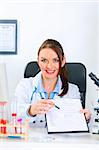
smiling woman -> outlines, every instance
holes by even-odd
[[[52,49],[48,48],[45,48],[41,50],[38,57],[38,63],[40,68],[42,72],[43,84],[47,92],[50,93],[54,88],[57,81],[57,77],[59,72],[59,59],[57,55]],[[50,85],[50,86],[47,85],[51,84]]]
[[[67,72],[66,60],[64,54],[63,49],[60,43],[57,41],[53,39],[47,39],[47,40],[43,42],[38,51],[38,64],[40,68],[41,72],[38,73],[34,78],[32,77],[21,80],[17,87],[15,92],[15,96],[17,100],[18,104],[18,108],[17,109],[19,114],[21,114],[21,107],[23,107],[24,108],[23,115],[25,119],[28,118],[29,118],[33,126],[40,126],[45,127],[46,123],[46,121],[45,114],[49,112],[52,108],[52,111],[54,106],[55,108],[55,99],[60,100],[61,100],[61,98],[67,99],[65,98],[72,99],[80,99],[80,96],[79,89],[77,86],[77,85],[69,83],[68,81]],[[90,116],[90,112],[83,110],[82,112],[83,114],[84,112],[87,117],[87,120]]]
[[[52,90],[54,89],[58,78],[58,76],[59,74],[62,82],[62,86],[63,90],[61,94],[59,95],[62,96],[67,93],[68,87],[68,81],[66,69],[66,63],[64,54],[63,49],[61,45],[58,41],[51,39],[49,39],[45,41],[44,42],[39,49],[38,54],[38,63],[40,68],[42,72],[43,84],[45,87],[44,82],[45,80],[48,81],[48,84],[47,82],[46,85],[48,87],[49,82],[51,85],[52,82],[50,82],[48,80],[48,79],[52,79],[50,80],[53,81],[53,88],[52,86]],[[49,93],[51,92],[50,90]],[[46,90],[46,87],[45,88]]]

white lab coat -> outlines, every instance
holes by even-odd
[[[21,80],[16,88],[15,95],[15,99],[17,103],[17,112],[18,116],[25,118],[23,119],[29,118],[29,119],[33,126],[45,126],[45,115],[37,115],[34,117],[33,117],[28,114],[28,110],[31,104],[32,104],[36,102],[41,99],[41,98],[39,94],[35,92],[35,87],[37,87],[38,83],[38,82],[41,78],[41,73],[39,73],[33,78],[34,77],[26,78],[25,78]],[[79,100],[80,96],[80,95],[78,87],[76,85],[69,83],[69,89],[66,95],[63,96],[63,98],[73,98],[77,99],[78,98]],[[61,81],[59,78],[59,84],[60,82],[59,86],[60,86],[59,88],[61,89]],[[58,98],[59,99],[60,97],[56,95],[55,94],[54,99]],[[33,93],[33,97],[31,101],[31,96]]]

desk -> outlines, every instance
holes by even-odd
[[[27,142],[24,141],[24,139],[16,139],[10,138],[12,139],[6,138],[0,138],[0,150],[2,147],[2,150],[7,148],[11,149],[16,149],[20,147],[20,146],[26,148],[24,149],[29,149],[29,147],[35,147],[35,150],[39,147],[40,150],[45,150],[47,148],[49,150],[49,149],[53,149],[53,147],[59,147],[63,149],[67,147],[68,147],[68,150],[70,149],[76,150],[80,150],[84,149],[85,150],[90,148],[90,150],[96,149],[94,150],[99,150],[99,135],[93,135],[90,133],[72,133],[54,134],[47,134],[47,132],[46,128],[33,128],[31,127],[29,131],[29,138]]]
[[[42,142],[44,143],[49,142],[53,143],[51,142],[58,143],[67,143],[69,144],[74,143],[79,144],[77,143],[86,144],[99,144],[99,135],[95,135],[90,133],[65,133],[59,134],[61,133],[57,134],[58,133],[54,134],[48,134],[46,128],[31,128],[29,136],[29,141],[36,142]]]

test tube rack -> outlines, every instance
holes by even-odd
[[[10,123],[2,124],[0,122],[0,137],[12,137],[17,138],[15,137],[24,138],[26,142],[28,139],[28,128],[29,128],[28,124],[28,120],[26,120],[24,124],[18,124],[14,125]],[[10,129],[14,130],[15,128],[19,129],[23,129],[24,127],[24,132],[18,133],[20,132],[16,133],[12,133],[8,130],[12,130]]]
[[[20,121],[21,117],[18,121],[17,123],[16,121],[16,124],[11,123],[13,122],[8,122],[7,118],[4,118],[4,113],[5,115],[4,108],[6,104],[7,106],[7,102],[3,101],[1,101],[0,104],[0,108],[2,108],[0,112],[1,116],[0,121],[0,137],[11,137],[16,138],[17,137],[26,139],[24,140],[27,141],[28,139],[28,135],[29,121],[26,119],[23,124],[23,122],[20,122],[21,120]],[[17,129],[18,132],[16,132]],[[24,132],[23,130],[24,128]],[[13,131],[15,132],[12,132]]]

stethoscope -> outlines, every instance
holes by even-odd
[[[32,93],[30,99],[30,104],[32,102],[33,96],[37,89],[36,86]]]
[[[30,99],[30,104],[32,102],[34,93],[35,93],[37,89],[36,86],[32,93]],[[41,99],[45,99],[43,96],[41,92],[38,92]],[[54,99],[55,93],[51,96],[51,99]],[[40,123],[45,122],[42,120],[40,120]],[[55,105],[58,109],[59,109],[59,107]],[[45,115],[45,121],[46,119],[46,113]],[[47,122],[45,125],[46,128],[47,124]],[[35,123],[35,121],[32,122]]]
[[[33,96],[37,89],[36,86],[32,93],[30,99],[30,104],[32,102]],[[41,99],[45,99],[42,95],[42,93],[40,92],[38,92],[40,96]],[[54,99],[55,93],[51,96],[51,99]]]

